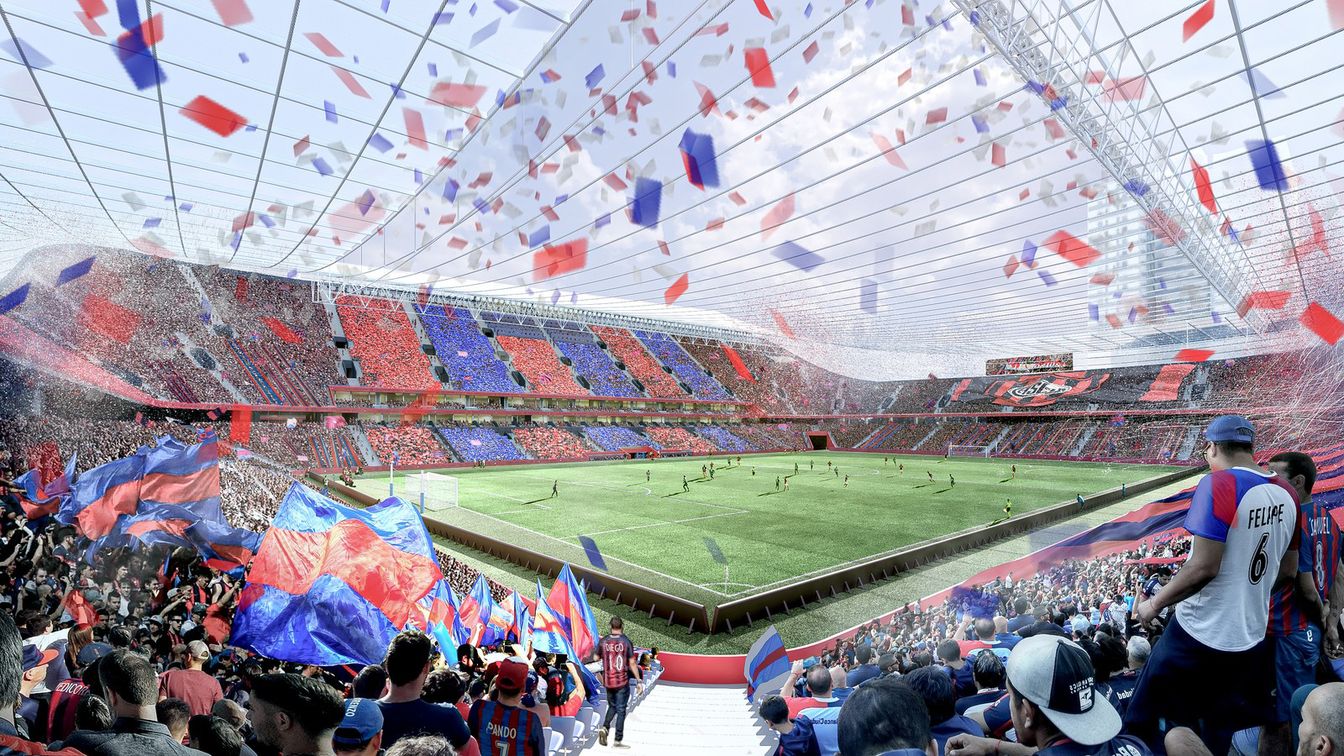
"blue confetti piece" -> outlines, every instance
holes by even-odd
[[[423,175],[419,168],[413,169],[413,182],[418,186],[423,183]]]
[[[539,246],[550,240],[551,234],[549,224],[547,224],[532,232],[528,237],[528,243],[530,248]]]
[[[1035,266],[1035,256],[1038,248],[1033,242],[1025,239],[1020,257],[1022,264],[1030,268]]]
[[[443,13],[436,13],[433,21],[434,25],[446,25],[452,22],[455,14],[445,12]]]
[[[860,306],[863,311],[871,314],[875,314],[877,310],[877,281],[870,279],[863,279],[860,284]]]
[[[971,120],[975,128],[978,133],[989,133],[990,129],[987,119],[979,115],[972,115]]]
[[[385,153],[393,148],[393,144],[385,137],[376,131],[373,136],[369,139],[368,144],[380,152]]]
[[[456,181],[452,179],[446,179],[441,197],[448,201],[455,201],[457,197],[460,188],[460,184]]]
[[[387,13],[390,7],[391,0],[382,0],[381,9],[383,13]]]
[[[518,10],[518,5],[510,0],[494,0],[495,4],[507,13],[512,14]]]
[[[274,220],[266,213],[259,213],[258,216],[259,221],[269,229],[274,228],[276,224]]]
[[[117,0],[117,7],[120,24],[123,30],[130,31],[137,29],[140,24],[140,18],[138,12],[138,4],[137,0]]]
[[[727,565],[728,561],[717,542],[711,537],[705,536],[703,539],[704,544],[712,559],[717,563],[723,565]]]
[[[469,43],[469,47],[474,47],[480,43],[491,37],[497,32],[499,25],[499,19],[497,18],[473,34]]]
[[[59,274],[54,287],[59,287],[82,276],[87,274],[91,269],[96,258],[92,256],[75,263],[63,269]]]
[[[17,62],[26,64],[30,69],[43,69],[52,65],[52,61],[22,39],[16,38],[0,42],[0,47],[14,57]]]
[[[577,304],[578,299],[578,295],[577,291],[571,292],[570,301],[571,305]]]
[[[249,124],[244,127],[245,133],[251,133],[256,131],[258,127],[254,124]]]
[[[427,67],[430,77],[437,77],[438,73],[437,64],[432,62],[427,63]]]
[[[980,16],[978,11],[972,11],[970,15],[969,19],[972,25],[978,27],[980,22]]]
[[[1095,321],[1099,321],[1099,306],[1096,304],[1089,304],[1088,306],[1089,316],[1090,320]]]
[[[586,86],[590,89],[595,88],[600,81],[605,77],[605,72],[602,64],[600,62],[591,72],[586,75],[585,80]]]
[[[238,251],[241,241],[243,236],[241,231],[234,233],[231,240],[230,245],[232,249],[236,252]]]
[[[1246,72],[1251,87],[1256,96],[1262,99],[1277,99],[1286,97],[1282,90],[1257,68],[1253,68]]]
[[[1127,191],[1136,196],[1141,197],[1147,194],[1150,189],[1146,183],[1139,179],[1135,178],[1128,181],[1123,185]]]
[[[976,67],[973,71],[974,80],[978,86],[987,86],[987,80],[980,68]]]
[[[238,57],[242,63],[246,64],[250,62],[250,58],[247,54],[243,52],[239,52]]]
[[[597,229],[603,228],[611,223],[611,217],[610,213],[599,216],[594,223],[594,228]]]
[[[1167,285],[1164,278],[1159,278],[1158,281],[1159,288],[1162,290],[1167,290]]]
[[[805,18],[809,18],[813,12],[813,6],[810,2],[805,6],[804,13]]]
[[[290,270],[286,275],[286,277],[292,279],[298,276],[298,272],[296,268]]]
[[[325,113],[325,118],[328,122],[335,123],[339,122],[335,104],[329,101],[324,101],[323,105]]]
[[[1214,324],[1221,324],[1222,318],[1220,314],[1214,311],[1211,315],[1211,319]]]
[[[701,187],[718,187],[719,183],[713,139],[709,134],[698,134],[687,128],[679,144],[689,181],[694,185]]]
[[[1038,95],[1043,95],[1045,89],[1044,85],[1034,81],[1028,81],[1025,86],[1026,89]]]
[[[676,65],[674,61],[668,61],[667,66],[667,73],[670,78],[676,78],[677,74]]]
[[[142,228],[157,228],[161,222],[161,218],[147,218],[142,225]]]
[[[1067,106],[1067,98],[1062,96],[1055,99],[1050,102],[1050,107],[1052,111],[1057,111]]]
[[[1267,191],[1277,191],[1282,192],[1288,190],[1288,181],[1278,156],[1276,147],[1272,141],[1250,140],[1246,142],[1248,151],[1260,188]]]
[[[1057,285],[1057,280],[1050,274],[1048,270],[1042,268],[1037,271],[1038,275],[1047,287],[1051,287]]]
[[[191,212],[195,204],[187,202],[184,202],[179,205],[179,211],[184,212]]]
[[[824,258],[794,242],[790,241],[780,244],[771,250],[771,254],[781,260],[804,272],[809,273],[825,262]]]
[[[405,93],[401,89],[396,83],[388,83],[396,99],[405,99]]]
[[[1138,316],[1138,312],[1136,307],[1131,307],[1131,308],[1128,314],[1128,321],[1130,324],[1134,324]]]
[[[566,193],[567,194],[561,194],[556,196],[553,204],[557,206],[563,204],[569,199],[570,195]]]
[[[604,559],[594,540],[588,536],[580,535],[579,540],[591,565],[596,568],[605,571],[608,569]]]
[[[1170,303],[1164,302],[1163,305],[1164,312],[1169,316],[1175,316],[1176,312],[1174,308]]]
[[[479,197],[473,200],[473,206],[479,213],[484,214],[490,212],[490,205],[481,198]]]
[[[631,208],[631,218],[633,223],[648,228],[653,228],[657,226],[660,215],[662,184],[658,180],[640,177],[636,180],[634,197]]]
[[[134,33],[119,39],[116,48],[116,54],[124,69],[138,90],[145,90],[166,82],[166,77],[156,58],[146,45],[142,34]]]
[[[314,168],[323,176],[329,176],[333,174],[333,170],[322,157],[315,157],[312,162]]]
[[[0,299],[0,315],[13,310],[23,304],[29,292],[30,284],[25,284]]]

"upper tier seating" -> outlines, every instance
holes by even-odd
[[[318,468],[357,468],[369,463],[360,457],[350,431],[345,428],[329,429],[320,423],[300,423],[289,429],[284,423],[254,422],[251,427],[250,440],[246,445],[253,452],[264,455],[278,463],[295,469]]]
[[[439,433],[461,459],[468,462],[487,461],[501,461],[522,459],[524,455],[510,439],[493,428],[485,427],[457,426],[442,425],[437,428]]]
[[[336,302],[341,325],[350,342],[350,354],[360,362],[363,373],[361,383],[365,386],[411,390],[430,390],[442,388],[433,378],[428,359],[421,350],[419,340],[400,302],[350,295],[341,295]]]
[[[695,426],[694,430],[697,434],[709,440],[723,452],[738,452],[757,451],[756,447],[742,437],[723,427],[717,426]]]
[[[732,390],[735,399],[748,402],[768,412],[788,411],[787,403],[776,394],[773,388],[774,372],[771,360],[751,350],[735,349],[752,378],[745,378],[739,374],[726,353],[723,345],[718,343],[710,344],[697,343],[687,338],[681,338],[678,343],[705,368],[711,370],[718,381]]]
[[[416,309],[441,361],[448,373],[452,387],[467,391],[510,393],[522,393],[526,390],[510,378],[508,365],[499,359],[489,339],[482,334],[478,325],[468,310],[444,305],[417,305]]]
[[[428,426],[403,424],[394,426],[380,425],[365,425],[364,430],[370,444],[378,455],[382,464],[391,464],[394,453],[398,455],[396,465],[401,466],[424,465],[442,465],[454,461],[451,456],[435,439],[433,431]]]
[[[598,396],[621,397],[637,397],[642,396],[625,374],[615,366],[607,351],[603,350],[594,342],[587,343],[560,340],[556,342],[557,348],[574,363],[574,370],[589,381],[592,393]]]
[[[542,426],[528,428],[520,428],[514,431],[514,441],[537,459],[583,459],[592,451],[580,438],[565,430],[552,426]]]
[[[605,343],[614,357],[624,362],[629,372],[643,384],[646,394],[651,397],[664,398],[685,398],[687,394],[672,376],[663,370],[659,362],[650,354],[641,341],[635,338],[627,330],[605,326],[592,326],[591,330]]]
[[[614,451],[622,449],[655,446],[651,441],[632,428],[621,426],[585,426],[582,430],[590,442],[599,448],[608,451]]]
[[[570,368],[561,363],[552,346],[548,341],[538,338],[523,338],[498,334],[497,339],[500,346],[510,353],[514,368],[527,379],[530,389],[536,393],[572,396],[590,396],[590,392],[577,383]]]
[[[657,443],[658,447],[662,449],[681,450],[689,450],[696,453],[710,454],[719,451],[710,441],[681,427],[650,426],[645,429],[645,435]]]
[[[695,398],[707,400],[731,400],[732,398],[715,379],[705,374],[704,369],[696,363],[674,339],[666,334],[639,330],[635,330],[635,334],[661,362],[671,368],[680,380],[690,386]]]

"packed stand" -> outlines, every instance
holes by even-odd
[[[212,302],[214,327],[202,342],[212,347],[213,353],[232,365],[227,371],[230,380],[257,403],[321,406],[329,403],[328,386],[346,385],[346,378],[339,368],[339,354],[331,342],[332,332],[325,309],[312,301],[308,287],[291,281],[250,274],[243,274],[212,267],[193,267],[193,272]],[[256,378],[249,367],[258,370]]]
[[[590,326],[594,334],[605,343],[614,358],[624,363],[628,372],[641,382],[647,395],[656,398],[685,398],[687,394],[676,381],[649,352],[641,342],[624,329],[607,326]]]
[[[671,336],[661,333],[635,330],[634,333],[661,362],[671,368],[679,380],[691,388],[693,397],[704,400],[733,400],[715,379],[706,373],[704,368],[694,361]]]
[[[733,398],[738,401],[748,402],[766,412],[787,411],[787,405],[776,394],[772,386],[772,371],[769,367],[769,358],[759,355],[755,351],[746,349],[734,349],[750,377],[741,376],[725,350],[731,348],[721,344],[703,344],[688,338],[680,338],[679,342],[689,355],[705,368],[711,371],[720,383],[732,390]]]
[[[590,392],[577,383],[570,368],[561,363],[552,345],[544,339],[498,335],[495,340],[511,355],[513,367],[527,379],[530,389],[536,393],[575,396],[590,396]]]
[[[1183,461],[1181,451],[1187,437],[1198,431],[1198,421],[1175,421],[1161,418],[1149,420],[1133,418],[1122,418],[1116,421],[1104,422],[1088,441],[1079,456],[1088,458],[1143,459],[1162,461]]]
[[[736,427],[731,431],[721,426],[712,426],[698,425],[694,427],[694,432],[707,439],[722,452],[749,452],[758,450],[747,441],[735,433]]]
[[[913,450],[917,444],[934,430],[934,426],[930,424],[924,424],[903,420],[889,423],[882,427],[862,442],[860,448],[871,450]]]
[[[529,428],[519,428],[514,431],[514,441],[534,458],[550,460],[571,459],[585,459],[592,450],[580,438],[565,430],[552,426],[543,425]]]
[[[488,338],[481,333],[480,328],[467,309],[445,305],[418,305],[416,309],[440,360],[449,374],[451,386],[465,391],[521,393],[525,390],[512,379],[508,365],[497,357],[495,349]]]
[[[660,449],[669,450],[686,450],[699,454],[710,454],[715,453],[719,450],[708,440],[693,433],[681,427],[655,426],[647,426],[644,432]]]
[[[876,423],[846,419],[832,422],[822,429],[829,431],[838,448],[847,449],[853,449],[880,425]]]
[[[436,439],[432,429],[423,425],[401,424],[399,425],[362,425],[364,432],[375,452],[383,465],[392,464],[395,457],[397,466],[428,465],[444,465],[453,461],[450,455]]]
[[[801,448],[802,440],[801,429],[794,424],[756,423],[744,423],[739,426],[734,427],[733,432],[748,442],[758,450],[795,449]]]
[[[631,428],[623,426],[604,426],[584,426],[583,431],[585,436],[592,444],[606,451],[616,451],[622,449],[656,446],[652,441]]]
[[[508,461],[522,458],[523,454],[509,437],[492,428],[451,425],[439,425],[437,431],[461,460],[469,462]]]
[[[341,295],[336,300],[338,315],[344,332],[349,341],[350,355],[359,361],[362,372],[361,385],[382,388],[412,390],[434,390],[442,387],[433,378],[428,359],[421,350],[419,340],[400,302],[353,295]]]
[[[576,372],[588,380],[592,394],[599,396],[633,398],[643,396],[630,381],[628,376],[614,364],[608,352],[600,348],[595,341],[578,341],[557,339],[555,343],[560,352],[572,361]]]

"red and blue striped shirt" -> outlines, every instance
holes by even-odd
[[[1344,545],[1344,534],[1322,503],[1309,499],[1301,505],[1300,538],[1298,572],[1311,574],[1321,601],[1325,602],[1330,587],[1334,581]],[[1307,627],[1310,622],[1293,582],[1288,582],[1275,591],[1271,600],[1268,630],[1269,635],[1283,636]]]
[[[481,756],[546,756],[546,748],[540,719],[534,712],[483,698],[472,705],[468,718],[469,729],[478,741]]]

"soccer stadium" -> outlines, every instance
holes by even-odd
[[[905,756],[1282,756],[1344,753],[1344,265],[1343,3],[1338,0],[866,0],[191,0],[0,0],[0,699],[0,754],[576,756],[580,753]]]

